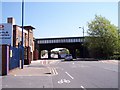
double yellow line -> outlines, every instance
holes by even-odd
[[[56,69],[57,68],[48,68],[50,69],[50,73],[53,75],[58,75],[58,73]]]

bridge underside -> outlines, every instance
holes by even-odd
[[[51,50],[55,48],[65,48],[69,50],[70,54],[72,54],[72,55],[74,59],[77,58],[76,55],[76,49],[79,50],[80,53],[79,58],[89,57],[88,53],[88,49],[87,51],[86,47],[84,47],[82,43],[55,43],[53,44],[38,44],[35,46],[36,48],[39,52],[39,59],[41,59],[41,51],[44,50],[48,50],[48,59],[51,59]]]

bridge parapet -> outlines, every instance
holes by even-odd
[[[55,38],[41,39],[36,39],[38,45],[39,44],[50,44],[53,43],[51,44],[56,43],[82,43],[83,41],[83,37],[72,37],[70,38]]]

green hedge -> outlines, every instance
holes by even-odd
[[[114,55],[109,58],[112,59],[120,60],[120,55]]]

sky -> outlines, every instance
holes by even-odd
[[[95,15],[100,15],[111,21],[111,23],[117,26],[118,26],[118,2],[25,2],[24,9],[24,25],[30,25],[36,28],[34,31],[34,37],[37,38],[46,38],[65,37],[75,37],[82,36],[82,28],[78,28],[80,27],[84,27],[85,31],[85,35],[86,35],[87,27],[87,23],[94,19],[95,17]],[[7,22],[7,17],[14,17],[16,21],[16,24],[21,26],[21,2],[2,2],[2,22],[5,23]]]

